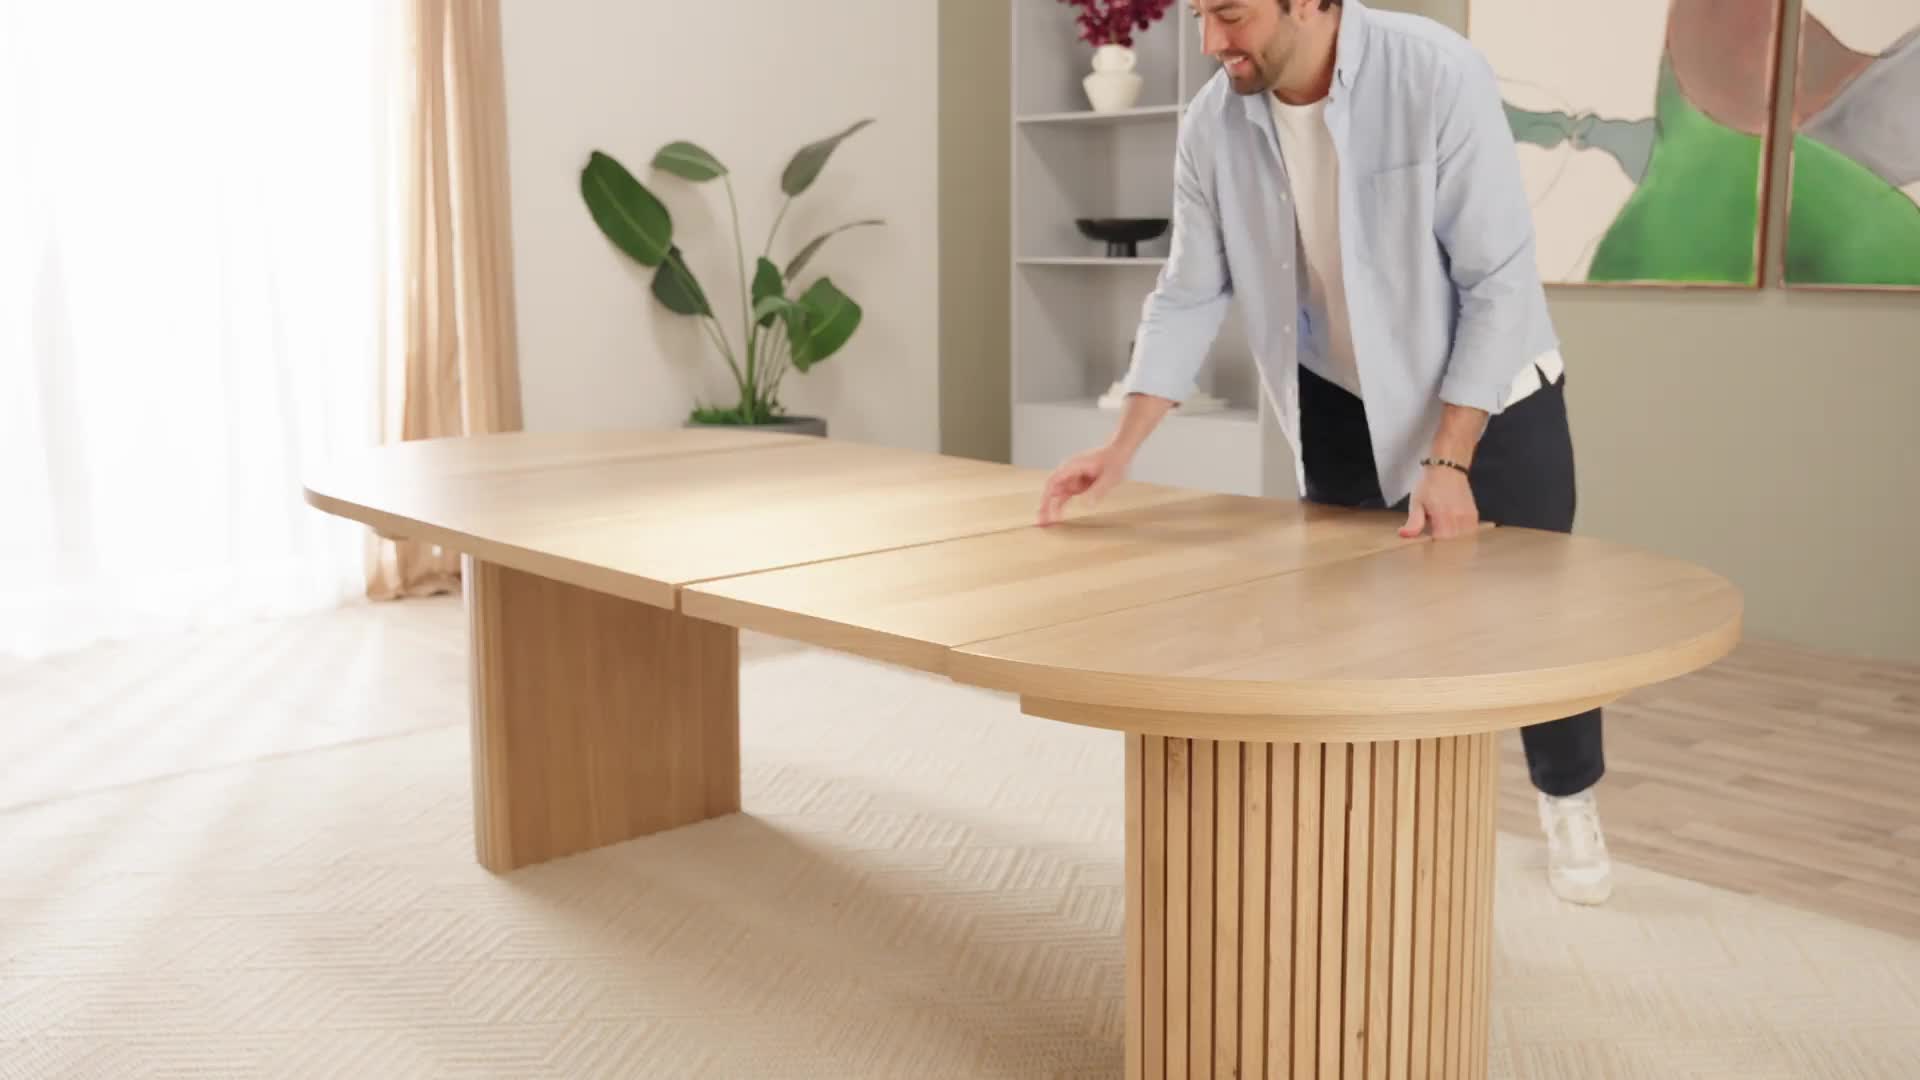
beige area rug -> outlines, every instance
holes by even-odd
[[[1116,735],[1021,717],[1008,699],[854,659],[808,650],[759,656],[743,674],[747,813],[495,878],[472,862],[467,735],[459,723],[153,779],[0,812],[0,1077],[583,1077],[1109,1077],[1121,1069],[1121,741]],[[1534,838],[1500,838],[1492,1076],[1503,1078],[1908,1078],[1920,1076],[1920,944],[1624,865],[1615,903],[1592,911],[1558,904],[1544,890]]]

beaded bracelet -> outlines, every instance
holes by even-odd
[[[1437,465],[1452,468],[1465,473],[1469,473],[1469,469],[1466,465],[1444,458],[1425,457],[1419,462],[1423,466],[1432,466]]]

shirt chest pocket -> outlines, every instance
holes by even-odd
[[[1354,187],[1355,201],[1353,223],[1363,242],[1360,253],[1389,273],[1396,264],[1404,266],[1404,260],[1424,254],[1430,258],[1434,250],[1435,165],[1430,159],[1360,175]]]

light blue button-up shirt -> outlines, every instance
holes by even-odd
[[[1389,506],[1411,492],[1447,402],[1499,414],[1557,343],[1537,269],[1531,211],[1496,78],[1479,50],[1442,24],[1345,0],[1325,117],[1338,163],[1339,234],[1352,339],[1382,492]],[[1305,310],[1294,205],[1267,95],[1240,96],[1219,71],[1189,104],[1177,142],[1171,252],[1144,307],[1124,389],[1182,401],[1197,390],[1197,377],[1232,299],[1238,298],[1262,384],[1299,462],[1297,363],[1317,367],[1328,345],[1319,314]]]

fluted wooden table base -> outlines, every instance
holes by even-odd
[[[1461,1078],[1486,1074],[1495,754],[1491,734],[1400,742],[1303,744],[1195,740],[1131,734],[1127,738],[1127,1077],[1172,1077]]]
[[[472,719],[476,849],[480,863],[500,872],[738,811],[740,804],[737,629],[469,558],[464,574],[472,653]]]

